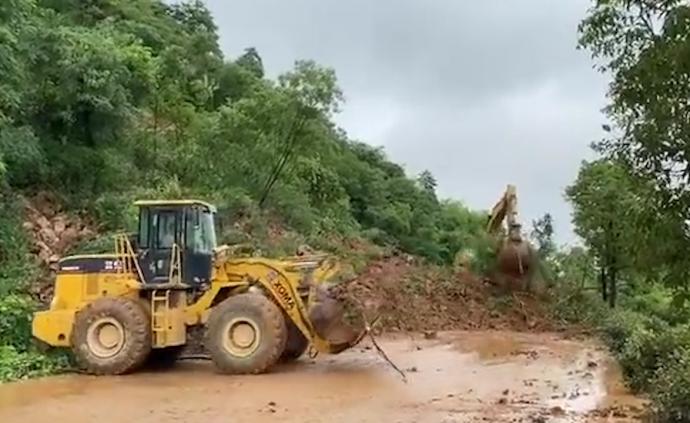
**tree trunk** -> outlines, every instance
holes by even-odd
[[[616,304],[617,296],[617,270],[616,266],[615,259],[613,259],[609,271],[609,285],[610,283],[609,290],[609,304],[611,308],[615,308]]]
[[[600,279],[601,289],[602,299],[605,303],[606,302],[608,301],[607,292],[607,279],[606,270],[605,266],[602,266],[600,270]]]

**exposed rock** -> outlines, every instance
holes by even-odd
[[[48,302],[52,296],[52,286],[54,279],[54,274],[59,268],[58,261],[76,245],[83,240],[93,237],[96,233],[88,227],[80,217],[61,212],[62,208],[54,197],[46,193],[40,193],[31,199],[24,199],[24,206],[25,218],[22,226],[27,232],[31,240],[31,252],[36,255],[37,263],[43,270],[42,275],[35,281],[31,289],[42,302]]]

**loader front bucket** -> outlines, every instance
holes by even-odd
[[[318,336],[325,340],[329,345],[329,352],[334,355],[358,344],[366,333],[367,329],[364,317],[364,312],[356,303],[345,296],[337,286],[324,283],[312,286],[313,292],[313,299],[308,309],[309,318]]]

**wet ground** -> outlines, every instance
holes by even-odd
[[[135,422],[139,423],[180,422],[199,423],[326,422],[330,423],[371,422],[417,422],[424,423],[489,421],[496,422],[636,422],[643,406],[642,402],[627,394],[621,386],[619,373],[602,348],[590,341],[567,339],[555,334],[520,334],[508,332],[454,332],[428,336],[398,336],[378,340],[394,362],[405,371],[407,383],[372,349],[365,344],[337,356],[321,356],[313,360],[305,358],[293,364],[280,367],[270,374],[254,376],[225,376],[216,374],[209,362],[181,362],[174,370],[154,373],[143,372],[123,377],[97,377],[69,375],[4,385],[0,385],[0,423],[32,422],[69,423],[93,422],[106,423]]]

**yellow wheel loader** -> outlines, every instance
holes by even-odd
[[[314,351],[336,354],[358,343],[365,334],[365,329],[352,326],[343,321],[344,309],[331,293],[328,281],[339,268],[328,256],[308,254],[279,260],[233,257],[229,246],[217,246],[214,225],[216,210],[211,204],[194,200],[138,201],[139,225],[135,236],[118,235],[115,240],[115,251],[111,254],[70,256],[60,260],[55,285],[54,297],[48,310],[35,313],[32,324],[33,336],[52,346],[71,348],[79,365],[91,374],[121,374],[134,371],[146,362],[157,364],[172,363],[188,341],[192,328],[204,329],[204,346],[218,370],[224,373],[242,374],[266,372],[277,362],[296,359],[311,345]]]

